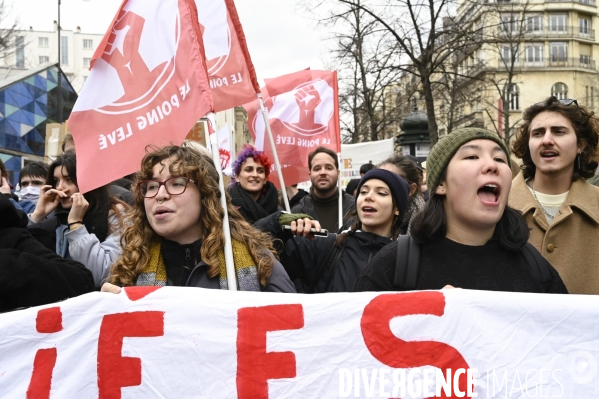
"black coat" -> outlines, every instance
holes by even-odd
[[[290,278],[296,285],[298,292],[303,292],[304,287],[314,286],[314,293],[331,292],[352,292],[358,277],[369,261],[373,257],[386,245],[390,243],[392,239],[361,231],[353,232],[347,236],[343,250],[337,263],[333,264],[334,271],[330,285],[326,275],[319,276],[320,267],[326,267],[325,261],[335,242],[338,234],[330,234],[326,237],[317,237],[314,241],[301,237],[292,236],[288,231],[283,231],[278,223],[278,218],[282,213],[278,212],[255,223],[254,227],[270,233],[284,241],[285,245],[281,253],[281,261]]]
[[[31,235],[26,229],[20,227],[21,218],[13,204],[4,198],[0,198],[0,265],[0,312],[11,310],[22,307],[36,306],[51,303],[94,291],[94,284],[91,272],[78,262],[62,258],[53,251],[46,248],[35,239]]]

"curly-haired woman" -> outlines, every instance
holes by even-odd
[[[103,285],[103,291],[118,292],[122,286],[162,286],[166,285],[224,289],[228,288],[223,249],[224,245],[223,221],[224,213],[220,202],[219,177],[211,159],[190,148],[174,146],[168,146],[149,153],[143,158],[134,191],[135,205],[130,216],[130,223],[122,236],[123,254],[112,268],[108,284]],[[272,247],[268,236],[252,228],[235,209],[227,197],[227,201],[238,289],[248,291],[296,292],[282,265],[271,254]]]
[[[233,204],[250,224],[275,212],[278,210],[278,194],[274,185],[267,180],[270,172],[271,163],[265,153],[257,150],[250,145],[245,145],[233,165],[234,178],[231,185],[227,188]]]

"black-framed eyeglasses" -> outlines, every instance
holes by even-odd
[[[154,198],[158,193],[160,188],[163,184],[168,194],[173,195],[179,195],[184,193],[186,189],[188,182],[195,183],[195,181],[186,177],[173,177],[162,182],[155,180],[144,180],[138,183],[138,188],[140,192],[144,198]]]

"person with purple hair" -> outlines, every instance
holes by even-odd
[[[239,153],[233,165],[234,176],[228,189],[233,204],[251,225],[258,220],[276,212],[279,210],[277,189],[272,183],[268,181],[271,165],[270,161],[264,152],[256,150],[253,146],[245,144]]]

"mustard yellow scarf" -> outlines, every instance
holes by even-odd
[[[235,271],[237,283],[237,289],[241,291],[260,291],[260,285],[257,268],[254,264],[255,263],[246,245],[238,240],[232,239],[233,254]],[[166,267],[161,252],[161,240],[151,244],[150,249],[150,260],[148,264],[137,278],[136,286],[167,286],[167,276]],[[218,253],[218,257],[220,266],[219,283],[221,289],[228,289],[227,273],[225,263],[224,251],[221,248]]]

